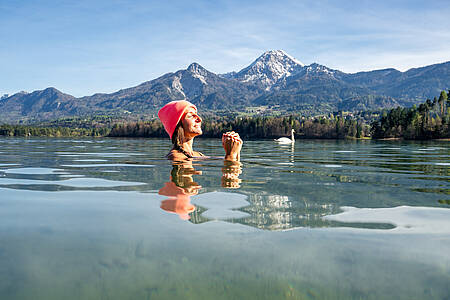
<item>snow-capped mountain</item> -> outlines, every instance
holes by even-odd
[[[442,63],[413,69],[403,72],[393,69],[387,69],[349,74],[314,63],[306,66],[279,49],[264,53],[250,65],[240,71],[219,75],[207,70],[197,63],[192,63],[185,69],[172,72],[134,87],[126,88],[110,94],[98,94],[77,98],[63,93],[53,88],[27,93],[22,92],[9,96],[0,98],[0,122],[13,122],[35,120],[48,120],[63,117],[97,114],[131,113],[151,116],[168,101],[185,99],[195,104],[204,111],[244,111],[247,107],[263,106],[290,111],[306,111],[312,113],[322,113],[340,110],[354,111],[358,110],[387,108],[399,105],[409,106],[413,104],[422,102],[427,98],[432,98],[450,87],[450,62]]]
[[[294,74],[281,78],[276,84],[272,86],[271,90],[275,91],[280,90],[289,89],[295,83],[302,82],[299,84],[303,87],[309,87],[313,81],[314,84],[322,84],[325,82],[342,81],[342,77],[346,74],[340,71],[331,69],[325,66],[315,63],[304,67],[299,70]]]
[[[338,74],[342,73],[342,72],[328,68],[328,67],[315,63],[305,67],[304,70],[306,74],[311,75],[327,75],[333,77]]]
[[[216,75],[208,71],[201,66],[197,63],[191,63],[185,71],[184,70],[176,72],[174,77],[171,79],[171,83],[168,83],[169,87],[173,91],[178,92],[182,94],[184,98],[188,98],[192,99],[199,95],[201,95],[203,90],[208,84],[207,80],[211,77]]]
[[[287,77],[288,77],[293,75],[304,69],[304,64],[286,53],[282,50],[272,50],[264,53],[247,67],[236,73],[231,73],[225,74],[225,77],[237,79],[238,81],[258,84],[266,90],[270,90],[273,85]]]

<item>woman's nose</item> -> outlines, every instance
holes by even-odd
[[[197,116],[196,121],[197,122],[202,122],[202,118],[201,117],[197,115],[196,118]]]

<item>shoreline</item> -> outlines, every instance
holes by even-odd
[[[387,138],[375,139],[366,137],[362,138],[353,138],[349,137],[341,138],[312,137],[312,138],[297,137],[295,141],[314,140],[327,140],[344,141],[342,140],[351,141],[429,141],[446,142],[450,142],[450,138],[432,139],[415,139],[393,138]],[[32,136],[18,136],[0,135],[0,138],[93,138],[97,139],[102,138],[110,138],[115,139],[119,138],[126,139],[168,139],[168,137],[150,137],[128,136],[89,136],[85,135],[75,136],[54,136],[50,135]],[[260,140],[273,140],[273,138],[246,138],[245,140],[249,141]],[[199,136],[198,139],[220,139],[220,137],[203,137]]]

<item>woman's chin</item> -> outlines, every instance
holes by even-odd
[[[188,136],[192,138],[196,137],[197,136],[202,135],[203,132],[200,130],[196,130],[191,132],[186,136]]]

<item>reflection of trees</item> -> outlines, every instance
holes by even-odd
[[[251,204],[238,210],[248,213],[249,217],[226,220],[234,223],[238,223],[266,230],[280,230],[298,227],[325,227],[332,226],[337,223],[324,220],[321,217],[339,212],[339,208],[332,204],[317,204],[308,202],[305,197],[301,203],[294,201],[288,196],[274,195],[268,195],[264,193],[249,193],[244,191],[243,194],[247,195],[247,200]],[[207,209],[197,206],[194,212],[190,214],[191,217],[190,222],[197,224],[210,221],[201,214]]]
[[[302,197],[301,201],[293,201],[289,196],[256,194],[249,194],[247,199],[252,205],[241,209],[251,215],[247,218],[236,220],[237,222],[263,229],[272,230],[288,229],[298,227],[323,227],[330,226],[332,222],[322,220],[323,216],[338,212],[338,207],[332,204],[322,204],[309,202],[306,197]]]
[[[345,223],[327,220],[322,219],[324,216],[338,213],[340,210],[338,205],[331,203],[325,204],[308,201],[306,197],[301,197],[301,202],[286,196],[259,194],[250,194],[247,200],[251,204],[241,210],[250,214],[250,217],[233,220],[231,221],[266,230],[284,230],[301,227],[348,227],[378,229],[391,229],[395,227],[391,224],[375,223]]]
[[[196,206],[195,209],[190,215],[191,216],[190,221],[191,222],[195,224],[200,224],[209,221],[209,219],[205,217],[202,216],[202,213],[206,211],[206,209],[200,206]]]

